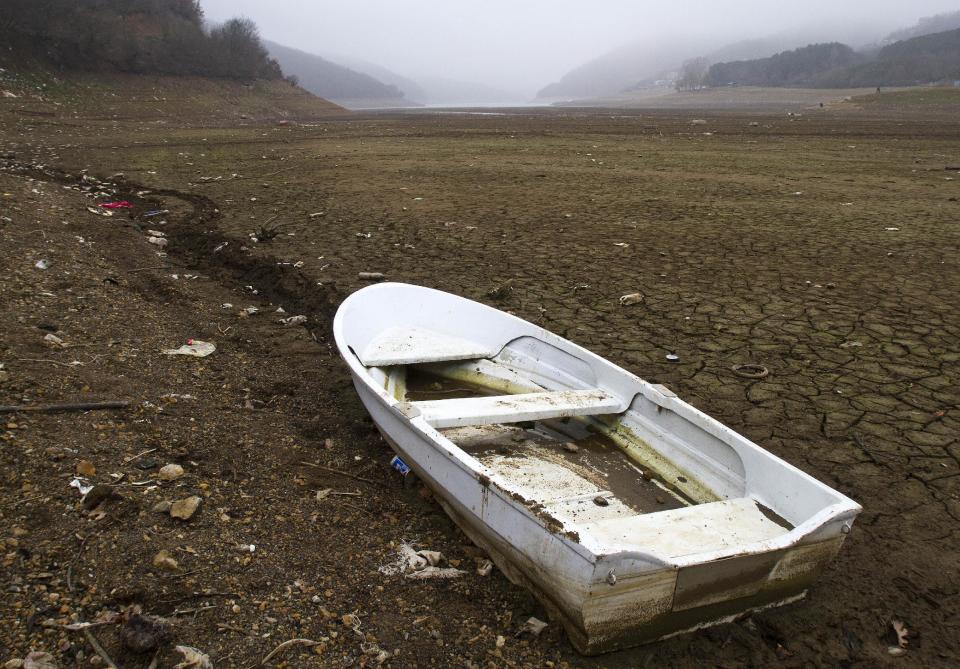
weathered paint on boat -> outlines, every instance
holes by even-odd
[[[683,402],[665,387],[652,385],[550,332],[497,310],[447,293],[401,284],[381,284],[360,290],[344,301],[334,321],[335,341],[350,369],[361,400],[387,441],[434,493],[446,511],[511,580],[530,589],[565,627],[576,649],[591,654],[644,643],[720,621],[744,611],[797,600],[836,554],[861,507]],[[553,418],[582,423],[617,447],[635,470],[687,505],[676,511],[634,510],[571,467],[572,475],[530,448],[517,457],[473,456],[454,442],[460,425],[470,425],[474,436],[497,424]],[[406,401],[408,367],[483,386],[501,398]],[[590,505],[591,496],[605,496],[601,509]],[[560,490],[584,493],[553,499]],[[537,399],[523,394],[552,393]]]

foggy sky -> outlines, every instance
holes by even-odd
[[[891,31],[913,24],[921,17],[958,9],[957,0],[652,0],[322,0],[200,0],[209,20],[220,21],[239,15],[256,20],[264,37],[316,54],[341,54],[374,62],[406,76],[439,76],[477,82],[530,94],[564,75],[567,71],[622,44],[645,39],[700,39],[713,43],[772,36],[787,31],[815,31],[821,41],[836,39],[858,46],[881,38]]]

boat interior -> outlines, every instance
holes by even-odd
[[[494,473],[501,484],[593,546],[608,550],[641,550],[668,559],[749,545],[786,534],[795,526],[748,492],[743,464],[735,450],[644,397],[602,390],[590,365],[569,352],[532,337],[521,337],[496,351],[477,343],[417,328],[386,332],[371,341],[357,357],[386,392],[399,402],[411,407],[446,439]],[[636,379],[628,378],[636,393]]]

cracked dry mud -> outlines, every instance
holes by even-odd
[[[787,117],[715,113],[697,127],[685,113],[609,114],[572,111],[480,116],[426,114],[361,116],[299,127],[199,128],[132,118],[68,125],[3,116],[1,148],[16,152],[16,164],[38,164],[104,176],[117,172],[153,191],[113,218],[95,217],[60,177],[3,163],[0,298],[0,404],[129,398],[139,404],[129,413],[4,416],[0,457],[4,556],[2,659],[45,649],[67,666],[88,666],[90,646],[58,625],[133,603],[174,620],[175,642],[202,648],[218,666],[250,666],[287,638],[323,640],[319,646],[290,648],[278,661],[289,666],[371,666],[371,644],[395,654],[389,666],[783,667],[957,666],[958,639],[960,316],[957,258],[960,184],[942,166],[958,162],[960,123],[949,117],[909,117],[858,110]],[[468,567],[476,552],[429,497],[404,488],[389,468],[390,452],[365,416],[327,334],[337,302],[360,285],[359,271],[440,288],[503,307],[581,344],[650,381],[664,383],[686,400],[865,506],[839,557],[803,602],[685,637],[598,658],[577,657],[555,624],[537,639],[514,635],[530,615],[546,616],[531,598],[499,575],[412,584],[377,572],[409,538]],[[126,459],[148,449],[156,468],[177,461],[188,474],[153,490],[121,485],[99,521],[82,513],[69,479],[80,459],[94,463],[99,483],[120,472],[130,484],[156,472]],[[158,352],[191,337],[217,342],[218,352],[202,361],[169,359]],[[156,501],[203,496],[197,516],[185,523],[151,512]],[[125,667],[146,667],[152,658],[124,651],[111,628],[99,638]],[[906,655],[889,656],[893,619],[914,631]],[[170,255],[159,258],[141,229],[164,229]],[[276,306],[310,317],[305,328],[279,325]],[[70,349],[50,350],[39,327],[53,324]],[[748,380],[731,370],[737,364],[762,364],[770,375]],[[161,549],[176,557],[180,570],[169,574],[151,563]],[[269,220],[281,233],[266,244],[248,238]],[[298,464],[304,460],[351,472],[365,482]],[[158,207],[172,209],[162,228],[141,215]],[[512,278],[512,289],[498,302],[487,294]],[[315,500],[318,488],[360,494]],[[619,297],[639,290],[644,302],[621,307]],[[162,652],[160,667],[177,662],[171,645]],[[261,313],[242,319],[237,312],[252,304]]]

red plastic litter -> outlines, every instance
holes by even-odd
[[[117,201],[115,202],[102,203],[98,204],[99,207],[107,209],[129,209],[134,207],[130,202],[126,201]]]

